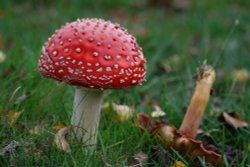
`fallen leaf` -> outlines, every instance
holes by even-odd
[[[132,117],[135,112],[135,110],[130,107],[126,105],[119,105],[114,103],[112,104],[113,110],[115,110],[117,115],[116,118],[120,121],[124,121],[129,119],[132,118]]]
[[[24,110],[17,112],[10,111],[9,110],[7,114],[11,124],[12,124],[12,125],[16,123],[17,120],[23,112]]]
[[[155,109],[151,114],[152,117],[155,118],[165,116],[166,114],[159,106],[155,105],[154,108]]]
[[[171,167],[186,167],[186,165],[181,161],[177,161],[173,164],[172,165]]]
[[[54,142],[58,149],[59,149],[68,153],[71,152],[70,146],[68,142],[65,137],[66,134],[70,131],[70,127],[64,127],[58,131],[55,136],[54,141]]]
[[[141,151],[137,153],[136,153],[133,158],[133,162],[127,167],[141,167],[146,166],[146,165],[148,161],[148,155],[145,153]]]
[[[21,103],[25,101],[30,95],[29,93],[24,93],[24,94],[20,96],[15,100],[14,104],[16,104],[16,105]]]
[[[5,60],[6,56],[3,51],[0,50],[0,63],[3,63]]]
[[[58,122],[54,124],[52,128],[52,129],[57,131],[61,129],[67,125],[63,122]]]
[[[249,152],[250,150],[250,143],[249,143],[247,149],[248,147]]]
[[[229,113],[223,112],[219,117],[219,119],[220,121],[225,123],[225,124],[235,128],[235,129],[248,127],[248,124],[243,117],[242,117],[236,113],[234,112]]]
[[[246,82],[249,78],[249,71],[246,69],[236,69],[232,71],[232,79],[233,79],[240,82]]]
[[[138,114],[137,113],[137,118],[138,122],[137,123],[140,128],[144,130],[145,129],[149,131],[149,132],[152,131],[153,127],[155,126],[155,122],[149,115],[142,113]]]

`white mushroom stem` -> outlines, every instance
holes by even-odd
[[[71,121],[72,126],[77,138],[85,144],[88,145],[96,145],[98,127],[99,123],[100,115],[101,104],[102,104],[103,91],[99,90],[91,90],[77,87],[76,89],[74,103],[74,111],[72,116]]]

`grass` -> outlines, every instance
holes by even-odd
[[[23,1],[3,0],[0,4],[0,48],[6,55],[6,60],[0,64],[0,107],[2,112],[8,109],[16,112],[24,110],[16,124],[12,125],[6,122],[1,122],[0,135],[0,149],[13,140],[18,141],[22,144],[14,156],[1,159],[2,166],[103,166],[105,162],[117,166],[124,166],[128,165],[134,154],[141,150],[149,154],[152,142],[147,134],[142,134],[138,128],[132,125],[132,121],[118,122],[113,120],[114,111],[110,110],[108,114],[103,114],[100,125],[96,155],[88,155],[82,151],[81,145],[69,137],[69,142],[72,150],[70,154],[58,150],[53,144],[54,132],[50,129],[58,122],[70,123],[74,91],[73,87],[57,83],[53,80],[42,78],[37,69],[37,65],[41,47],[50,35],[64,23],[86,17],[98,17],[118,22],[136,36],[139,43],[147,59],[147,82],[142,86],[125,90],[107,90],[104,102],[114,102],[120,104],[124,104],[135,107],[138,112],[150,113],[153,109],[153,104],[157,104],[168,114],[163,118],[176,126],[180,125],[185,110],[189,103],[194,86],[193,75],[199,65],[205,60],[210,64],[214,65],[218,75],[214,88],[214,92],[206,111],[201,127],[205,132],[209,132],[216,143],[223,150],[224,146],[229,144],[236,148],[243,150],[243,158],[238,160],[236,166],[245,166],[250,163],[249,152],[246,147],[250,141],[250,133],[249,129],[230,131],[221,124],[214,115],[209,114],[214,106],[218,107],[220,112],[234,111],[242,115],[249,123],[250,119],[248,112],[250,105],[250,95],[249,82],[241,83],[231,79],[229,75],[235,69],[243,68],[250,71],[250,33],[250,2],[242,0],[238,1],[222,0],[218,2],[214,0],[197,2],[193,2],[191,10],[186,13],[177,13],[169,8],[142,6],[134,6],[132,1],[102,1],[98,3],[73,0],[70,4],[65,0],[60,3],[52,2]],[[22,103],[14,105],[10,98],[18,87],[19,89],[15,95],[14,100],[23,94],[29,92],[30,96]],[[45,126],[44,131],[38,134],[30,134],[29,131],[41,123]],[[173,70],[167,73],[163,69],[163,62],[169,63]],[[177,154],[173,153],[171,161],[173,162],[179,159]],[[219,98],[221,102],[217,106],[215,101]],[[239,20],[239,24],[235,25],[235,20]],[[153,166],[157,166],[156,162]]]

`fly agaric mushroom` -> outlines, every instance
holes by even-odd
[[[184,156],[190,159],[194,159],[198,157],[205,157],[205,160],[218,166],[221,162],[221,156],[219,153],[209,150],[205,148],[201,141],[196,140],[197,131],[199,127],[203,114],[209,99],[211,89],[213,84],[215,80],[215,72],[213,68],[209,65],[203,64],[200,68],[196,77],[196,85],[194,93],[191,101],[184,118],[182,123],[179,129],[177,129],[171,125],[167,125],[159,121],[155,121],[151,119],[148,115],[144,114],[139,114],[138,116],[140,127],[149,131],[153,138],[161,142],[163,146],[167,149],[172,148],[184,154]]]
[[[42,75],[49,78],[52,78],[65,83],[76,86],[76,93],[75,93],[73,114],[71,120],[76,137],[88,145],[92,145],[96,143],[97,132],[100,115],[100,109],[102,101],[104,89],[119,89],[126,88],[142,84],[145,79],[146,71],[146,61],[143,55],[142,50],[138,45],[135,38],[119,25],[100,19],[77,19],[79,20],[67,24],[58,29],[45,44],[42,49],[39,61],[39,70]]]

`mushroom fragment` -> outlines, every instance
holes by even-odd
[[[58,29],[45,44],[42,49],[39,61],[39,70],[42,75],[46,77],[55,79],[62,82],[77,86],[76,89],[74,104],[74,110],[71,121],[72,125],[77,137],[88,145],[92,145],[96,143],[96,135],[98,127],[100,115],[100,110],[104,89],[121,89],[139,85],[145,80],[146,70],[146,61],[141,49],[136,42],[136,39],[123,28],[116,24],[100,19],[77,19],[79,20],[67,24]]]
[[[214,69],[210,66],[205,64],[203,64],[200,68],[196,76],[196,85],[195,90],[193,96],[189,105],[182,123],[179,129],[181,133],[190,138],[195,138],[197,134],[197,131],[200,125],[201,120],[207,104],[208,102],[213,83],[214,83],[215,79],[215,73]]]
[[[211,88],[215,80],[215,72],[213,68],[209,65],[203,64],[200,68],[196,77],[196,87],[191,101],[184,118],[182,124],[178,130],[174,126],[164,124],[159,121],[155,121],[145,114],[139,114],[138,117],[140,127],[148,130],[154,139],[161,142],[162,145],[167,149],[173,148],[183,154],[187,159],[193,159],[199,157],[205,157],[206,161],[214,164],[215,165],[219,165],[222,160],[222,156],[218,153],[213,151],[207,150],[204,146],[201,141],[196,140],[197,131],[210,95]]]

